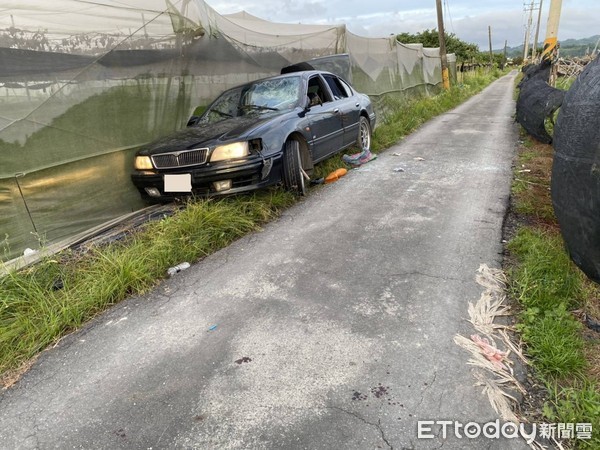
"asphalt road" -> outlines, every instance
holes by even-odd
[[[350,173],[340,181],[317,190],[262,231],[246,237],[161,284],[154,293],[126,301],[45,353],[17,385],[1,394],[0,404],[0,447],[5,448],[46,448],[351,449],[404,448],[487,449],[524,448],[518,440],[447,438],[417,439],[417,420],[492,421],[499,418],[474,380],[467,353],[452,342],[455,335],[474,332],[466,319],[468,302],[477,300],[483,290],[473,279],[481,262],[497,268],[501,262],[501,227],[508,202],[512,161],[518,136],[513,119],[513,72],[456,109],[433,120],[374,161]]]

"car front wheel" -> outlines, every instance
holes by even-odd
[[[283,158],[283,180],[285,189],[299,195],[305,195],[306,191],[305,180],[303,174],[300,150],[300,145],[298,141],[291,139],[286,142]]]
[[[362,115],[359,120],[359,131],[356,145],[362,150],[365,149],[370,149],[371,141],[371,127],[369,121]]]

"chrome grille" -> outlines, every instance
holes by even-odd
[[[183,167],[202,164],[206,162],[208,154],[208,148],[203,148],[201,149],[196,149],[184,151],[167,153],[157,154],[151,156],[153,163],[155,167],[161,169]]]

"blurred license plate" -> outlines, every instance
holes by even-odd
[[[164,174],[164,192],[191,192],[192,188],[191,183],[191,174]]]

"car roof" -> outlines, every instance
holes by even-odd
[[[303,71],[299,71],[291,72],[284,74],[277,75],[260,79],[254,80],[250,82],[244,84],[249,84],[254,82],[273,79],[278,79],[301,76],[301,77],[306,79],[313,75],[317,74],[330,75],[335,75],[329,72],[320,70],[307,70]]]

